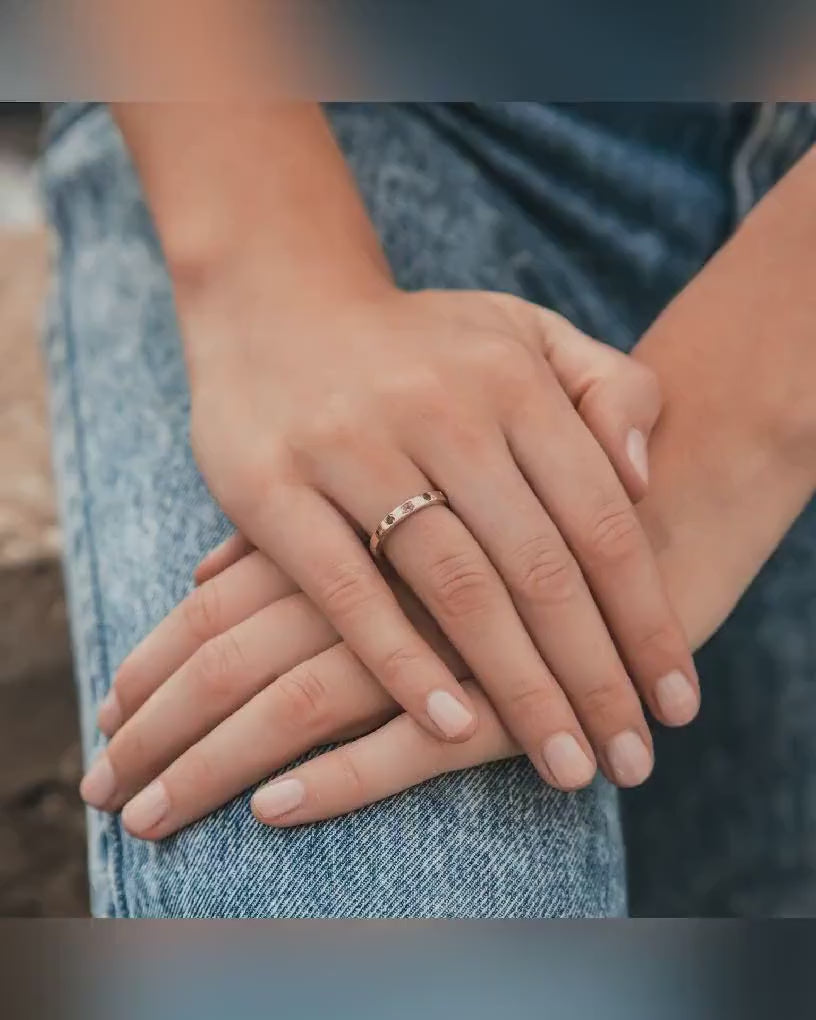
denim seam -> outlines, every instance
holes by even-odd
[[[71,327],[70,302],[66,298],[68,263],[68,254],[64,241],[60,244],[58,256],[59,278],[58,300],[61,311],[63,337],[65,345],[69,399],[72,412],[78,482],[83,494],[82,503],[82,522],[86,535],[86,542],[96,634],[99,650],[101,673],[106,677],[111,676],[105,630],[98,562],[93,536],[86,462],[86,447],[76,377],[76,356]],[[114,909],[119,917],[129,917],[123,880],[122,845],[118,820],[110,815],[107,833],[112,850],[109,854]],[[60,237],[64,239],[70,236],[70,231],[64,228],[64,220],[59,201],[53,201],[51,212]]]
[[[772,102],[762,102],[759,107],[757,114],[746,135],[736,152],[732,163],[731,178],[736,225],[740,223],[751,210],[756,201],[756,188],[754,180],[754,173],[772,139],[776,115],[777,104]]]
[[[57,144],[63,137],[67,131],[86,116],[103,107],[106,104],[94,102],[86,102],[76,103],[64,103],[44,104],[46,111],[44,124],[41,134],[41,144],[44,149]]]

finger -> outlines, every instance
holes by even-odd
[[[128,655],[118,670],[108,694],[99,709],[98,726],[109,737],[177,670],[205,643],[251,616],[265,606],[293,593],[297,589],[292,581],[260,552],[254,552],[241,559],[192,592]]]
[[[154,782],[130,801],[123,810],[123,822],[130,833],[141,838],[160,839],[212,811],[253,784],[275,772],[312,748],[341,739],[341,734],[369,730],[383,723],[400,709],[348,647],[338,643],[280,677],[177,758]]]
[[[81,784],[81,796],[96,807],[113,808],[120,805],[205,734],[279,676],[338,641],[337,636],[326,619],[301,592],[271,604],[228,631],[206,642],[170,679],[165,682],[117,732]]]
[[[469,692],[479,711],[479,727],[471,739],[464,744],[445,744],[428,736],[409,716],[402,714],[377,730],[341,747],[332,750],[299,766],[255,792],[251,803],[253,814],[262,823],[278,826],[292,826],[339,816],[391,796],[441,774],[468,768],[518,754],[519,749],[502,725],[482,693],[474,685]]]
[[[252,544],[240,533],[235,533],[205,556],[195,569],[193,575],[195,583],[199,585],[204,583],[251,552],[253,548]]]
[[[449,740],[467,740],[476,725],[475,713],[451,671],[413,627],[354,530],[321,494],[310,488],[277,486],[263,512],[258,512],[246,530],[314,602],[353,651],[384,686],[393,698],[434,735]],[[342,499],[337,504],[352,509]]]
[[[657,376],[644,365],[609,346],[587,336],[562,317],[548,311],[545,315],[542,331],[542,350],[559,382],[613,465],[630,498],[637,503],[644,496],[648,485],[648,442],[660,415],[662,402]]]
[[[565,540],[516,465],[503,436],[471,442],[467,451],[424,442],[420,431],[415,438],[427,451],[428,463],[420,465],[434,477],[445,477],[452,506],[497,568],[535,645],[571,704],[580,726],[601,760],[605,772],[612,781],[627,787],[646,780],[652,768],[652,743],[641,702],[579,566]],[[486,677],[481,684],[510,732],[520,738],[513,717],[514,704],[505,705],[507,686],[504,674],[495,687]],[[529,721],[538,717],[543,728],[536,738],[543,748],[553,735],[550,713],[533,711],[537,697],[546,697],[546,691],[526,693],[520,708]],[[568,732],[577,738],[577,725]],[[560,751],[563,741],[557,740],[554,747]]]
[[[385,554],[395,569],[418,596],[480,682],[504,722],[546,781],[561,788],[574,788],[589,782],[595,770],[594,755],[563,690],[559,687],[525,627],[503,581],[483,549],[458,516],[443,507],[431,506],[402,521],[386,538]],[[333,462],[337,488],[328,493],[333,500],[343,501],[367,530],[376,526],[383,508],[391,509],[397,492],[416,494],[390,472],[387,452],[371,446],[367,463],[338,455]],[[502,507],[487,492],[487,507],[497,527],[502,527]],[[630,714],[642,717],[637,696],[630,688]],[[497,476],[487,475],[486,479],[492,486]],[[568,757],[563,751],[567,745],[573,750]]]
[[[648,442],[659,417],[662,401],[656,375],[644,365],[609,346],[589,337],[556,312],[519,300],[511,295],[491,294],[491,299],[516,325],[515,334],[531,348],[545,357],[554,375],[615,468],[630,498],[636,502],[644,497],[648,483]]]
[[[687,640],[666,596],[654,555],[635,511],[601,448],[569,405],[560,389],[553,384],[547,401],[519,401],[508,429],[508,438],[518,464],[571,549],[582,570],[632,678],[655,716],[668,725],[686,725],[699,709],[699,684]]]

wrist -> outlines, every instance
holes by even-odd
[[[322,343],[342,344],[342,336],[355,336],[378,311],[405,295],[389,276],[365,265],[354,271],[347,263],[344,272],[313,266],[301,274],[289,273],[285,282],[270,269],[270,261],[260,248],[255,254],[246,250],[232,260],[199,260],[183,265],[174,279],[175,298],[189,383],[194,402],[203,389],[230,389],[230,379],[239,390],[247,370],[266,372],[271,378],[285,381],[289,366],[306,358],[321,358]]]
[[[165,259],[177,304],[182,314],[228,306],[236,301],[264,298],[274,310],[276,317],[295,318],[300,314],[314,316],[319,308],[324,313],[336,305],[370,298],[397,290],[384,256],[376,244],[348,244],[342,251],[332,252],[303,236],[295,245],[282,246],[277,242],[274,225],[257,220],[248,229],[233,228],[208,237],[167,229],[162,238]]]

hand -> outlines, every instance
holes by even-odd
[[[638,692],[661,720],[686,723],[696,711],[697,682],[687,644],[665,597],[648,543],[617,473],[568,397],[591,419],[593,393],[585,370],[569,396],[559,384],[548,351],[576,349],[576,331],[558,317],[505,294],[379,291],[362,302],[339,304],[329,329],[324,316],[264,307],[263,292],[248,292],[242,278],[240,295],[217,283],[178,303],[191,357],[192,439],[198,462],[215,497],[243,533],[291,577],[393,698],[435,737],[462,741],[473,734],[477,716],[457,681],[407,620],[359,538],[406,498],[438,487],[446,491],[452,510],[433,506],[410,518],[389,536],[385,554],[455,645],[504,721],[546,781],[575,786],[577,775],[556,777],[547,749],[552,737],[569,735],[584,753],[582,778],[593,774],[596,753],[607,775],[624,785],[642,781],[651,769],[651,743]],[[625,454],[626,436],[647,432],[658,409],[654,394],[643,423],[610,413],[594,422],[621,475],[636,485],[634,466]],[[659,700],[660,683],[672,684],[684,676],[690,688],[684,704]],[[228,335],[242,338],[234,354],[223,340]]]
[[[213,729],[238,735],[241,750],[254,742],[241,730],[257,707],[265,720],[272,712],[290,733],[290,741],[277,741],[281,765],[315,744],[347,736],[351,726],[359,733],[396,712],[398,708],[345,646],[338,645],[335,631],[288,577],[266,558],[239,533],[208,557],[195,574],[200,586],[124,661],[98,720],[105,733],[116,734],[98,768],[83,783],[84,798],[100,807],[117,808],[181,755],[187,762],[170,766],[175,776],[207,752]],[[627,459],[623,429],[614,422],[637,421],[647,435],[653,419],[654,386],[649,374],[623,356],[568,329],[559,333],[548,353],[557,377],[572,393],[583,393],[582,412],[609,449],[634,497],[643,492],[644,483]],[[194,782],[175,812],[182,821],[168,820],[168,824],[184,824],[278,767],[262,750],[248,773],[234,754],[237,772],[222,771],[223,783]],[[439,655],[456,678],[470,674],[433,621],[390,570],[386,577],[422,638]],[[317,670],[339,671],[348,681],[333,687],[332,702],[319,703],[322,687],[315,690],[315,673],[308,660],[318,655]],[[568,775],[570,743],[561,741],[559,774]],[[579,774],[578,781],[556,780],[554,784],[566,789],[586,784],[593,774]],[[246,705],[241,717],[227,718]],[[266,738],[259,748],[271,746]]]

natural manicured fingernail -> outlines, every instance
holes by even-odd
[[[125,805],[122,814],[122,820],[127,830],[135,834],[140,834],[148,831],[156,826],[165,816],[169,810],[170,802],[165,785],[159,780],[155,780]]]
[[[118,698],[114,689],[111,689],[102,702],[98,710],[97,723],[101,732],[107,736],[111,736],[120,726],[122,722],[122,713]]]
[[[645,437],[642,432],[634,428],[629,431],[626,442],[626,451],[631,463],[636,471],[645,483],[648,484],[649,476],[647,442]]]
[[[467,730],[473,724],[473,715],[463,704],[446,691],[438,690],[431,693],[427,699],[427,712],[431,720],[446,737],[455,738]]]
[[[102,752],[97,758],[83,779],[80,785],[80,795],[85,802],[93,807],[102,808],[111,798],[115,790],[116,781],[113,769],[106,753]]]
[[[652,771],[653,764],[652,755],[639,735],[633,731],[624,731],[611,739],[607,745],[606,755],[616,783],[623,787],[637,786],[646,780]]]
[[[585,753],[574,736],[566,732],[562,732],[550,737],[545,743],[543,751],[546,763],[554,778],[561,787],[567,790],[581,788],[591,781],[595,772],[595,766]]]
[[[302,782],[296,779],[281,779],[257,790],[252,799],[252,806],[254,810],[263,820],[274,819],[293,810],[301,804],[305,798],[305,788]]]
[[[655,689],[656,699],[666,722],[670,725],[677,726],[685,725],[693,720],[699,710],[699,698],[697,692],[683,673],[678,670],[674,670],[657,681]]]
[[[217,550],[213,550],[203,557],[194,569],[194,579],[197,579],[201,574],[205,573],[215,558]]]

